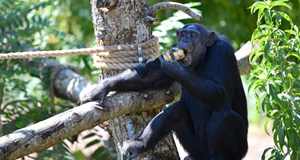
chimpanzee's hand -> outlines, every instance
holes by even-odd
[[[144,152],[145,150],[143,142],[139,140],[126,140],[128,141],[124,141],[122,145],[121,152],[122,154],[126,156],[129,152],[130,156],[128,158],[127,156],[127,160],[132,159],[136,157],[140,154]]]
[[[172,60],[169,62],[165,60],[164,60],[162,56],[159,56],[160,64],[161,64],[161,68],[164,72],[173,77],[178,74],[179,71],[180,73],[183,68],[179,62],[174,59],[174,56],[172,51],[171,54]]]
[[[97,108],[101,109],[102,110],[109,110],[105,108],[104,107],[104,100],[107,95],[110,91],[110,89],[109,88],[104,86],[103,84],[99,84],[90,91],[83,95],[84,96],[80,98],[80,104],[82,104],[93,101],[98,103]]]

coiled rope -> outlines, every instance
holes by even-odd
[[[52,57],[70,55],[74,55],[93,54],[94,61],[94,65],[98,68],[107,69],[122,69],[133,68],[139,65],[139,57],[138,59],[139,54],[138,47],[141,46],[142,50],[142,58],[144,63],[149,60],[154,59],[159,56],[159,50],[158,37],[153,36],[150,40],[143,43],[137,44],[132,44],[126,45],[122,44],[109,46],[104,46],[93,48],[76,49],[68,50],[41,51],[25,52],[19,52],[3,54],[0,54],[0,60],[7,59],[20,59],[27,58],[48,57]]]

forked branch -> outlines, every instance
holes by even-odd
[[[152,6],[153,13],[155,13],[161,10],[166,9],[175,9],[180,10],[184,12],[196,20],[200,22],[202,19],[202,15],[198,13],[196,13],[190,9],[190,8],[179,3],[173,2],[160,2],[162,3],[158,3]]]

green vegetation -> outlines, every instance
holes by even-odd
[[[287,4],[287,0],[279,0],[277,1],[266,0],[262,1],[258,1],[251,6],[251,13],[258,11],[257,28],[254,30],[251,41],[259,44],[259,49],[254,50],[250,57],[251,63],[253,67],[249,80],[249,91],[254,90],[256,98],[258,99],[256,106],[258,111],[267,116],[267,119],[265,123],[265,131],[269,134],[267,126],[269,122],[272,122],[272,126],[273,138],[275,146],[266,149],[261,159],[265,159],[265,153],[271,150],[271,157],[268,159],[284,159],[289,155],[292,160],[300,159],[300,142],[299,138],[300,134],[300,112],[299,107],[300,97],[300,93],[299,89],[300,85],[299,75],[300,53],[300,35],[299,30],[290,17],[284,12],[277,10],[283,7],[291,9],[291,6]],[[291,26],[285,30],[281,23],[287,23]],[[257,58],[261,56],[263,57],[261,63],[257,63]]]

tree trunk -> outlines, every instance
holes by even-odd
[[[119,0],[115,6],[110,8],[103,8],[99,9],[96,7],[97,3],[97,0],[91,0],[94,29],[97,40],[98,46],[120,44],[133,44],[145,42],[151,38],[152,32],[151,24],[147,23],[145,19],[147,13],[149,13],[149,5],[147,0]],[[169,135],[155,146],[156,147],[135,159],[179,159],[178,156],[174,141],[171,135]],[[128,131],[125,125],[125,116],[110,120],[110,124],[117,150],[118,155],[118,159],[123,159],[119,149],[122,143],[122,142],[129,139]],[[132,121],[134,128],[135,137],[140,133],[153,117],[157,115],[164,107],[131,114]],[[114,75],[121,71],[103,70],[102,73],[102,78],[106,78]],[[98,7],[105,7],[101,0],[98,0]]]

